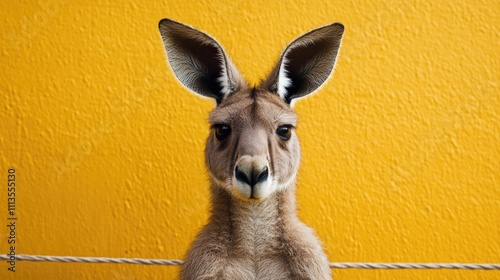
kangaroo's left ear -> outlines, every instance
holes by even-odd
[[[205,33],[191,27],[169,19],[164,19],[159,22],[159,29],[163,40],[169,63],[175,75],[182,84],[195,93],[215,99],[218,105],[224,99],[231,94],[246,87],[246,83],[220,44],[214,39]]]
[[[291,103],[293,99],[305,96],[317,90],[329,77],[333,71],[344,31],[344,26],[339,23],[335,23],[311,31],[297,38],[288,45],[283,52],[278,62],[268,77],[259,87],[277,94],[288,103]]]

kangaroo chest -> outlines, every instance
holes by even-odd
[[[231,217],[232,241],[230,245],[228,257],[228,265],[224,272],[227,279],[231,279],[232,274],[239,277],[245,274],[246,278],[238,278],[241,279],[267,279],[267,275],[274,277],[268,279],[275,279],[276,275],[282,275],[284,279],[289,279],[289,271],[286,258],[284,253],[283,238],[283,222],[279,214],[279,208],[275,205],[250,204],[238,207],[232,209]]]
[[[232,246],[232,250],[235,254],[253,257],[263,257],[280,253],[283,229],[283,222],[279,214],[278,206],[271,203],[254,203],[244,204],[238,203],[238,205],[233,205],[231,214]]]

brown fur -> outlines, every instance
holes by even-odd
[[[277,65],[266,80],[256,88],[249,88],[218,42],[202,32],[170,20],[161,20],[160,29],[171,66],[179,80],[188,88],[200,94],[214,98],[218,105],[210,114],[209,119],[212,129],[206,143],[205,155],[211,183],[211,215],[209,221],[191,246],[181,272],[181,279],[330,279],[331,275],[326,256],[314,232],[297,218],[295,196],[295,180],[300,161],[300,145],[294,130],[298,119],[291,105],[293,99],[312,93],[331,75],[344,29],[339,23],[314,30],[293,41],[285,50]],[[280,134],[282,127],[291,129],[290,134]],[[204,48],[206,55],[200,53]]]

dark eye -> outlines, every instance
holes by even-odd
[[[281,139],[285,141],[290,139],[292,134],[292,126],[290,125],[282,125],[277,128],[276,132]]]
[[[215,134],[218,140],[223,140],[227,138],[229,136],[231,132],[231,128],[227,125],[223,124],[219,124],[214,126],[215,132]]]

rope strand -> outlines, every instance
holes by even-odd
[[[451,269],[474,270],[500,270],[500,264],[470,263],[379,263],[345,262],[330,262],[330,268],[339,269]],[[67,263],[71,262],[82,263],[103,263],[126,264],[161,265],[178,266],[183,264],[183,261],[179,260],[155,259],[129,258],[88,257],[60,256],[22,255],[16,255],[14,260],[21,261],[50,262],[60,262]],[[0,260],[10,260],[11,255],[4,255],[0,255]]]

